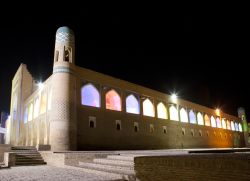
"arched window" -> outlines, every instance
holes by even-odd
[[[71,48],[69,47],[65,47],[64,54],[66,63],[67,62],[73,63],[72,62],[72,57],[70,56],[72,56],[71,52]]]
[[[55,51],[55,62],[58,62],[59,52],[60,51]]]
[[[38,117],[39,113],[39,99],[38,96],[35,100],[34,111],[34,118]]]
[[[46,92],[43,92],[41,97],[40,108],[40,114],[42,114],[46,112],[47,102],[47,96]]]
[[[157,109],[157,116],[158,118],[167,119],[167,111],[165,106],[161,101],[159,104],[158,102]]]
[[[33,103],[30,103],[28,109],[28,121],[31,121],[33,118]]]
[[[187,124],[188,120],[188,116],[186,110],[183,108],[181,108],[180,113],[180,121],[182,122],[186,122]]]
[[[96,88],[96,87],[91,84],[88,84],[84,85],[81,89],[81,104],[83,105],[95,107],[100,107],[100,95],[97,89]]]
[[[216,127],[216,121],[214,117],[212,115],[211,118],[211,125],[212,127]]]
[[[229,120],[227,120],[227,129],[230,130],[231,130],[231,125]]]
[[[199,124],[200,125],[204,125],[204,120],[202,115],[199,111],[197,114],[198,125]]]
[[[226,122],[224,118],[222,118],[222,128],[224,129],[228,128],[226,126]]]
[[[134,95],[130,94],[132,95],[127,96],[126,101],[126,112],[128,113],[139,114],[140,112],[140,107],[139,102]]]
[[[241,123],[239,123],[239,131],[242,132],[243,132],[243,131]]]
[[[206,113],[204,117],[205,121],[205,125],[207,126],[211,126],[210,120],[208,115]]]
[[[239,123],[235,122],[235,131],[239,131],[238,124]]]
[[[235,128],[234,123],[235,122],[231,121],[231,128],[234,132],[235,130]]]
[[[216,119],[217,128],[222,128],[221,121],[221,120],[218,116]]]
[[[28,119],[28,108],[26,106],[24,114],[24,123],[27,123]]]
[[[111,90],[107,92],[105,98],[106,96],[106,109],[118,111],[121,111],[121,99],[119,95],[116,91],[112,89],[113,90]]]
[[[147,98],[147,99],[143,101],[143,115],[153,117],[155,116],[154,109],[154,107],[151,101]]]
[[[179,121],[178,111],[177,110],[176,106],[172,105],[171,105],[169,109],[170,116],[170,120]]]
[[[196,124],[196,116],[193,110],[190,110],[189,113],[189,117],[190,123],[195,124]]]

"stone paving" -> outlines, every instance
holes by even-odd
[[[65,168],[61,168],[57,167],[44,165],[45,166],[27,166],[13,167],[6,169],[0,169],[0,181],[34,181],[32,180],[45,181],[96,181],[122,181],[119,179],[117,179],[107,176],[100,175],[88,173],[83,171]]]

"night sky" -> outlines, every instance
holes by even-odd
[[[9,111],[11,88],[11,81],[20,63],[25,63],[35,79],[44,81],[51,75],[54,52],[55,34],[57,29],[61,26],[68,26],[75,32],[76,42],[76,65],[109,75],[166,93],[177,92],[178,96],[184,99],[213,108],[219,107],[225,112],[236,115],[238,106],[245,107],[248,113],[250,108],[248,81],[246,59],[246,48],[239,44],[240,32],[226,29],[227,19],[223,23],[215,22],[214,26],[206,26],[193,31],[191,13],[179,11],[173,12],[153,10],[143,10],[133,9],[111,11],[107,10],[103,11],[85,8],[65,13],[49,12],[39,13],[31,12],[21,13],[14,17],[3,18],[0,29],[1,37],[0,47],[1,51],[0,63],[1,67],[0,76],[0,110]]]

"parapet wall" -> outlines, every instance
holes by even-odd
[[[0,162],[3,162],[4,160],[4,152],[9,152],[11,149],[11,145],[7,144],[0,144]]]
[[[140,180],[146,181],[149,180],[159,181],[172,180],[174,181],[179,180],[186,181],[193,180],[205,181],[210,180],[216,181],[243,180],[249,180],[250,178],[249,172],[250,166],[250,153],[231,153],[223,154],[199,154],[191,155],[193,154],[186,155],[164,156],[142,157],[135,157],[135,165],[136,177]]]

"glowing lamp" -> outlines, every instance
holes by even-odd
[[[38,84],[37,84],[39,89],[42,89],[44,85],[42,82],[38,82]]]
[[[177,102],[177,95],[176,94],[172,94],[171,96],[171,100],[175,103]]]
[[[220,116],[220,109],[217,108],[215,111],[216,115],[219,116]]]

